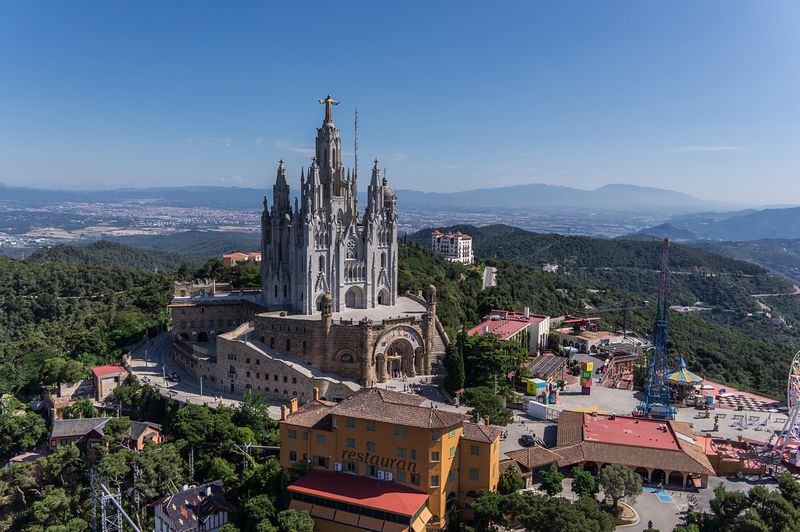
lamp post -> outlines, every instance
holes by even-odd
[[[200,377],[200,392],[201,398],[203,395],[203,380],[204,376],[202,374]]]

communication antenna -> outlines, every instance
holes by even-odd
[[[355,111],[354,128],[354,172],[356,177],[358,174],[358,145],[359,135],[358,130],[359,132],[358,126],[359,122],[358,121],[358,111],[356,107]]]

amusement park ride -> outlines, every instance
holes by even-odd
[[[778,436],[774,450],[782,460],[793,465],[798,466],[798,459],[797,450],[800,445],[800,352],[795,354],[790,367],[787,388],[787,404],[788,406],[787,419],[781,431]]]
[[[637,407],[637,414],[646,417],[662,419],[674,419],[677,410],[671,405],[668,375],[668,332],[667,315],[668,307],[667,300],[669,284],[669,239],[664,239],[663,244],[662,259],[656,320],[654,330],[654,347],[652,348],[648,374],[644,389],[644,398]]]

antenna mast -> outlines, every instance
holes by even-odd
[[[358,142],[359,138],[358,127],[359,122],[358,121],[358,111],[356,107],[355,111],[354,130],[354,175],[357,176],[358,174]]]

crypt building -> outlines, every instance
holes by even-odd
[[[327,96],[323,123],[317,130],[315,154],[309,166],[300,170],[300,196],[292,198],[283,161],[279,162],[271,204],[265,196],[261,223],[262,251],[260,292],[233,291],[196,294],[182,285],[170,305],[173,321],[173,357],[194,377],[204,379],[205,386],[231,393],[258,392],[275,399],[307,401],[314,387],[327,399],[343,399],[361,386],[369,386],[392,378],[431,374],[449,341],[436,316],[436,289],[432,286],[421,292],[398,295],[397,199],[376,159],[372,169],[365,210],[360,213],[357,200],[357,172],[343,167],[341,135],[333,122],[332,107],[339,103]]]

